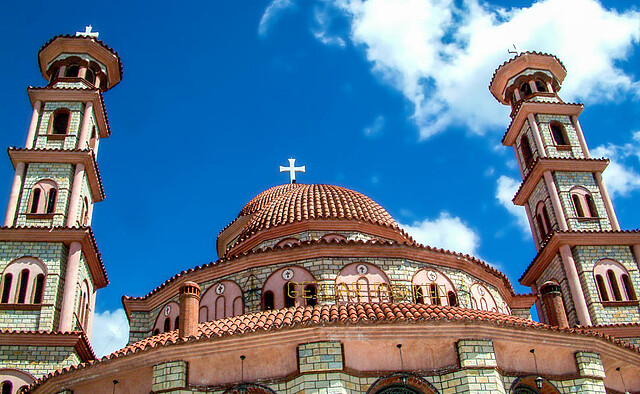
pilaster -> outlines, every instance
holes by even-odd
[[[171,391],[179,389],[184,389],[187,387],[188,369],[188,363],[185,361],[180,360],[176,361],[171,361],[154,365],[153,368],[152,392],[160,392]]]

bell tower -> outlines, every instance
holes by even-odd
[[[33,110],[25,147],[9,148],[8,153],[15,170],[4,225],[0,230],[0,269],[2,273],[0,294],[0,348],[19,347],[0,360],[0,381],[9,380],[15,389],[59,368],[95,358],[88,341],[90,336],[97,290],[108,285],[107,276],[90,226],[95,202],[103,201],[104,193],[96,160],[100,140],[109,136],[110,131],[102,94],[120,82],[122,75],[121,61],[117,53],[98,40],[98,36],[89,25],[84,32],[54,37],[41,48],[38,54],[40,71],[48,83],[43,87],[28,87],[28,94]],[[57,360],[57,365],[49,364]]]
[[[511,122],[502,140],[504,145],[513,147],[523,180],[513,200],[514,204],[524,206],[538,253],[520,279],[520,283],[531,288],[538,297],[537,306],[540,320],[546,323],[561,326],[607,326],[611,333],[624,324],[640,322],[636,292],[640,285],[638,266],[640,255],[640,234],[636,231],[621,231],[610,197],[602,179],[602,173],[610,162],[606,159],[592,158],[578,118],[583,108],[583,104],[565,103],[558,94],[567,72],[562,63],[553,55],[531,52],[518,55],[498,68],[489,86],[491,93],[500,103],[511,106]],[[620,337],[640,337],[640,329],[636,332],[616,333]]]

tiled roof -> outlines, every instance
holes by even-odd
[[[249,201],[242,209],[239,214],[238,217],[244,216],[259,211],[269,204],[275,199],[288,192],[305,186],[304,184],[292,183],[272,187],[262,192]]]
[[[245,256],[249,255],[273,253],[283,250],[292,250],[300,248],[306,248],[326,244],[344,245],[344,247],[352,247],[360,245],[374,246],[385,248],[395,246],[400,246],[415,249],[421,249],[428,251],[435,252],[457,257],[478,265],[484,270],[501,279],[511,294],[515,295],[512,285],[505,274],[485,262],[470,255],[429,246],[425,246],[418,243],[402,243],[395,241],[367,240],[329,240],[321,239],[303,241],[297,244],[269,247],[257,250],[253,250],[221,258],[216,261],[194,267],[187,270],[184,270],[170,278],[144,296],[140,297],[123,296],[122,299],[135,300],[144,300],[161,290],[168,285],[192,273],[197,272],[210,267],[214,267],[224,264],[232,263],[236,260]]]
[[[37,381],[36,386],[45,379],[73,370],[85,368],[93,364],[99,363],[156,348],[194,341],[202,341],[227,336],[275,330],[291,327],[346,325],[388,324],[392,323],[403,324],[433,321],[461,321],[481,324],[486,323],[500,326],[525,327],[548,331],[561,332],[572,335],[600,337],[618,346],[640,352],[640,348],[623,341],[599,333],[584,330],[553,327],[527,319],[500,313],[475,310],[464,308],[421,304],[403,303],[392,304],[362,303],[363,304],[327,305],[308,307],[297,307],[253,313],[198,324],[198,333],[195,337],[181,338],[177,330],[156,335],[131,344],[95,362],[86,363],[56,371]]]
[[[342,219],[362,221],[390,227],[397,228],[397,224],[388,212],[378,204],[368,197],[360,193],[339,186],[318,184],[307,185],[303,184],[295,184],[295,187],[279,189],[273,193],[276,197],[271,199],[252,219],[247,225],[243,231],[241,239],[246,238],[261,230],[298,221],[320,219]],[[259,204],[262,198],[254,203]],[[269,200],[266,195],[263,200]]]
[[[59,35],[52,38],[43,45],[38,52],[38,54],[48,46],[54,41],[59,38],[78,39],[89,39],[99,44],[113,54],[118,60],[120,79],[122,79],[123,75],[123,69],[121,60],[119,54],[113,49],[107,45],[103,42],[93,37],[79,36],[67,34],[65,35]]]
[[[499,69],[514,61],[523,56],[528,55],[534,55],[547,56],[555,58],[562,67],[566,70],[566,68],[562,62],[554,55],[547,53],[540,52],[534,51],[528,51],[520,53],[508,60],[498,67],[496,69],[493,74],[492,78],[489,84],[489,88],[491,87]]]
[[[89,361],[94,361],[97,359],[93,349],[87,336],[84,331],[73,331],[65,332],[45,330],[16,330],[2,329],[0,332],[0,344],[2,341],[2,336],[9,336],[13,345],[14,345],[22,339],[30,343],[34,342],[28,340],[34,338],[41,339],[42,346],[52,346],[51,342],[46,340],[53,338],[54,344],[57,340],[59,346],[64,346],[64,344],[60,342],[67,339],[72,341],[76,338],[80,343],[75,345],[81,359]]]

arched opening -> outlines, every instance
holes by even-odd
[[[70,78],[78,77],[79,73],[79,65],[75,64],[73,64],[66,67],[65,77],[72,77]]]
[[[626,274],[622,274],[621,278],[624,289],[628,299],[631,300],[637,300],[637,298],[630,279],[629,275]]]
[[[536,88],[538,92],[547,92],[547,86],[545,82],[539,79],[536,79],[535,82]]]
[[[433,305],[446,305],[455,306],[457,303],[456,296],[456,292],[452,282],[445,274],[440,271],[433,268],[424,268],[417,271],[412,279],[413,295],[415,303],[425,303]],[[451,300],[455,300],[454,305],[451,304]]]
[[[587,203],[587,207],[589,214],[590,217],[598,217],[597,211],[592,196],[589,194],[585,194],[585,199]]]
[[[89,83],[93,84],[95,81],[95,73],[91,68],[87,68],[86,70],[85,77],[84,79],[88,81]]]
[[[158,335],[160,334],[160,330],[158,329],[154,329],[153,331],[153,335]]]
[[[307,284],[304,289],[305,293],[305,298],[307,302],[307,306],[313,306],[317,305],[317,290],[315,285],[311,284]]]
[[[614,298],[617,302],[622,300],[622,296],[616,276],[613,270],[608,270],[606,274],[612,289]]]
[[[20,272],[18,280],[18,292],[17,303],[25,303],[26,299],[28,282],[29,280],[29,275],[30,271],[28,269],[24,269]]]
[[[36,188],[32,190],[31,198],[31,202],[29,212],[32,213],[37,213],[38,211],[39,204],[42,191],[40,188]]]
[[[45,276],[44,274],[38,274],[36,277],[33,301],[34,304],[38,304],[42,303],[43,299],[44,292]]]
[[[515,394],[560,394],[560,392],[548,379],[535,375],[529,375],[520,377],[514,381],[508,393]],[[539,384],[541,387],[537,388]]]
[[[2,386],[1,393],[4,394],[12,394],[13,384],[9,381],[7,380],[2,382]]]
[[[602,259],[593,267],[594,275],[601,301],[603,302],[628,301],[636,301],[637,297],[629,274],[626,268],[620,263],[616,261],[608,259]]]
[[[487,311],[496,312],[498,311],[497,304],[495,300],[487,288],[483,285],[479,283],[475,283],[470,286],[469,290],[472,303],[472,308]]]
[[[523,82],[520,86],[519,90],[520,90],[521,97],[525,98],[526,97],[532,94],[532,90],[530,85],[528,81],[527,82]]]
[[[50,70],[50,77],[49,81],[50,83],[54,82],[54,80],[58,78],[60,70],[60,68],[59,67],[55,67]]]
[[[581,202],[579,196],[576,194],[572,194],[572,200],[577,217],[581,218],[585,217],[585,216]]]
[[[295,306],[295,298],[296,300],[295,288],[294,284],[291,282],[286,282],[283,289],[284,302],[284,306],[287,308]]]
[[[369,394],[436,394],[437,390],[428,382],[419,376],[411,373],[394,373],[380,378],[372,384],[366,393]]]
[[[431,305],[441,305],[440,294],[439,289],[437,284],[433,283],[432,283],[427,286],[428,288],[428,294],[430,301]]]
[[[12,282],[13,276],[12,274],[8,273],[3,276],[2,281],[2,294],[1,303],[9,303],[9,300]]]
[[[276,394],[276,392],[269,388],[261,385],[248,383],[244,383],[239,385],[234,386],[223,392],[223,394]]]
[[[53,180],[45,179],[37,182],[31,189],[31,193],[29,205],[29,213],[34,214],[51,214],[55,213],[55,209],[57,198],[57,185]]]
[[[448,298],[449,306],[457,306],[458,304],[457,298],[455,293],[453,291],[449,291],[448,294]]]
[[[273,296],[273,301],[269,304],[273,305],[272,309],[288,308],[288,307],[309,305],[310,298],[305,289],[306,285],[316,283],[315,279],[311,273],[305,268],[298,266],[289,266],[278,269],[269,276],[262,287],[263,295],[270,291]]]
[[[54,113],[51,131],[51,134],[64,135],[68,133],[69,122],[70,118],[70,114],[68,110],[59,110]]]
[[[526,135],[522,135],[520,139],[520,146],[521,152],[525,165],[527,168],[532,164],[533,160],[533,154],[529,140],[527,136]]]
[[[602,275],[596,275],[596,281],[600,297],[602,301],[609,301],[610,299],[605,283],[604,279],[603,279]]]
[[[163,332],[167,332],[170,331],[170,327],[171,321],[167,316],[164,321]]]
[[[414,302],[417,303],[424,304],[424,296],[423,289],[421,285],[414,285],[413,288],[414,298]]]
[[[564,126],[557,122],[551,122],[550,127],[555,144],[561,146],[565,146],[569,145]]]
[[[263,299],[263,310],[273,310],[274,308],[274,295],[272,291],[266,291],[264,294]]]
[[[49,190],[47,201],[46,213],[50,214],[55,212],[55,207],[57,195],[57,189],[53,188]]]
[[[174,330],[178,330],[179,328],[179,317],[178,315],[175,319],[174,328]]]

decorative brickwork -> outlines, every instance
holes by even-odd
[[[161,391],[173,389],[187,388],[187,374],[188,364],[184,361],[171,361],[169,362],[161,363],[153,366],[153,382],[152,387],[153,391]]]
[[[604,368],[600,356],[596,353],[590,352],[586,352],[578,351],[575,355],[579,373],[581,377],[604,378],[605,376]]]
[[[497,365],[493,344],[491,340],[461,339],[457,344],[458,354],[460,362],[460,366],[463,368],[488,367],[496,367]]]
[[[338,341],[330,341],[326,342],[319,342],[303,344],[298,346],[298,353],[299,371],[302,373],[309,372],[332,371],[338,371],[343,369],[343,359],[341,343]]]
[[[578,137],[577,132],[574,127],[569,116],[565,115],[538,114],[534,115],[541,134],[542,140],[549,157],[554,158],[560,157],[563,158],[567,157],[572,158],[583,158],[585,157],[582,151]],[[554,140],[551,132],[550,125],[553,121],[560,123],[565,129],[567,140],[570,149],[559,149]]]

